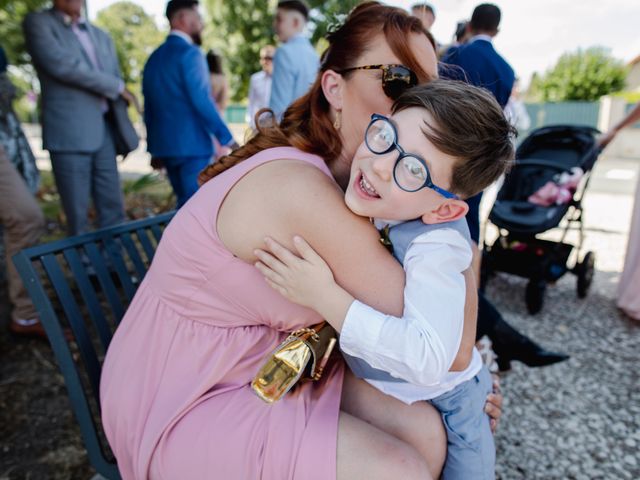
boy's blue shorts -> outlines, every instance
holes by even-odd
[[[442,474],[442,480],[495,480],[495,445],[488,415],[484,411],[487,395],[492,392],[492,377],[484,365],[477,375],[446,393],[429,401],[441,414],[447,434],[447,458]]]

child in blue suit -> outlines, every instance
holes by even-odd
[[[484,412],[485,399],[492,389],[491,377],[475,348],[469,365],[463,371],[449,372],[460,347],[463,329],[466,285],[463,272],[470,267],[472,255],[469,234],[464,218],[468,208],[464,199],[487,187],[503,173],[513,157],[512,129],[492,96],[485,90],[459,82],[435,80],[405,92],[394,104],[392,118],[374,114],[352,164],[351,178],[345,194],[345,202],[354,213],[372,218],[378,227],[386,226],[396,258],[403,264],[406,275],[403,316],[399,318],[378,311],[358,301],[335,282],[329,266],[299,236],[293,240],[301,259],[270,239],[267,245],[275,256],[263,251],[256,252],[260,261],[257,265],[270,285],[294,302],[313,308],[340,332],[340,346],[352,371],[380,390],[406,403],[428,400],[440,411],[447,432],[448,452],[443,474],[444,480],[495,479],[495,449],[488,416]]]

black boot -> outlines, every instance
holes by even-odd
[[[545,366],[567,360],[570,355],[548,351],[544,349],[509,325],[493,305],[485,298],[483,294],[479,292],[478,326],[477,331],[479,337],[486,334],[492,342],[494,351],[498,357],[497,361],[500,371],[510,370],[510,364],[512,360],[517,360],[531,367]]]

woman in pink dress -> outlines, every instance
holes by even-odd
[[[640,321],[640,226],[640,174],[636,186],[634,204],[624,265],[618,288],[617,306],[630,317]],[[640,102],[630,112],[599,140],[600,148],[606,147],[615,137],[620,130],[635,123],[640,121]]]
[[[634,205],[629,234],[624,266],[619,285],[618,290],[617,306],[631,318],[640,322],[640,216],[640,174],[636,185]]]
[[[372,112],[390,111],[394,87],[403,89],[381,66],[402,64],[415,73],[417,82],[437,76],[433,42],[418,22],[401,10],[372,2],[355,8],[342,28],[331,34],[319,76],[309,92],[290,106],[278,128],[265,129],[247,144],[202,173],[205,180],[213,176],[176,215],[164,233],[152,265],[112,341],[102,370],[101,397],[104,428],[124,479],[340,479],[437,478],[445,457],[445,436],[438,414],[425,402],[408,406],[383,394],[346,372],[340,359],[328,364],[320,381],[301,385],[271,406],[253,394],[249,385],[267,355],[290,331],[319,322],[316,313],[290,303],[266,285],[254,265],[255,252],[268,234],[289,247],[294,233],[303,235],[330,264],[338,281],[356,297],[380,310],[397,315],[402,311],[403,270],[380,244],[375,228],[346,209],[340,188],[348,180],[350,162]],[[463,343],[453,368],[464,368],[472,351],[474,328],[465,328]],[[469,272],[466,325],[475,322],[475,286]],[[499,417],[499,402],[492,407]]]

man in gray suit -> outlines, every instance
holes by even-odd
[[[126,89],[121,76],[114,45],[108,34],[92,25],[81,16],[83,0],[54,0],[53,8],[27,15],[23,25],[27,47],[39,77],[42,93],[41,102],[43,134],[43,147],[50,152],[53,171],[57,187],[67,219],[68,235],[75,235],[87,231],[89,199],[93,199],[100,227],[110,226],[125,221],[123,199],[116,161],[116,140],[117,132],[113,107],[114,101],[123,99],[137,106],[136,98]]]

